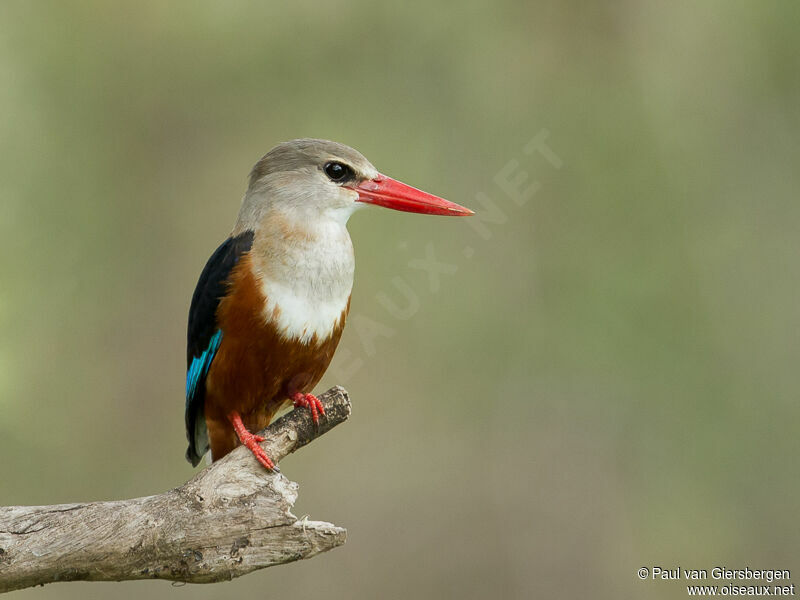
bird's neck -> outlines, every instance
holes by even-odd
[[[298,222],[288,215],[272,211],[260,221],[251,252],[253,268],[265,298],[264,316],[273,323],[285,337],[308,343],[314,338],[319,342],[328,338],[346,313],[352,288],[354,269],[354,257],[351,239],[344,223],[331,219]]]

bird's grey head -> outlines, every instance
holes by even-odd
[[[306,222],[321,220],[331,220],[344,224],[355,209],[363,205],[357,202],[359,194],[350,188],[363,181],[370,180],[380,175],[374,166],[361,154],[348,146],[331,141],[318,139],[297,139],[278,144],[256,163],[250,174],[248,188],[243,201],[235,231],[253,230],[270,211],[277,211],[288,218]]]

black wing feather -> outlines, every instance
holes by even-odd
[[[205,358],[219,329],[216,314],[220,300],[226,295],[228,279],[232,270],[243,254],[249,251],[252,245],[254,235],[252,231],[247,231],[234,237],[230,237],[216,249],[203,269],[194,292],[189,313],[187,353],[187,377],[192,373],[191,366],[196,359]],[[197,377],[195,386],[187,384],[185,415],[186,432],[189,445],[186,455],[187,460],[196,466],[207,449],[207,436],[205,432],[204,408],[205,390],[205,375],[211,362],[215,348],[212,349],[205,367]],[[216,336],[216,343],[220,337]]]

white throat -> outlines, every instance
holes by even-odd
[[[347,307],[352,289],[354,269],[354,257],[352,243],[345,225],[347,218],[325,218],[299,223],[287,215],[271,211],[260,224],[251,253],[255,270],[267,300],[264,315],[265,319],[275,325],[284,338],[309,343],[315,336],[318,343],[326,340],[333,332]]]

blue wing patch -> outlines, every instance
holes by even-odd
[[[252,231],[246,231],[236,236],[230,237],[217,248],[207,262],[201,274],[194,292],[189,313],[187,336],[187,363],[185,420],[188,445],[186,457],[195,467],[209,447],[204,413],[206,377],[219,347],[223,335],[216,315],[220,302],[229,292],[229,276],[241,257],[251,249],[254,234]]]
[[[222,339],[222,330],[217,330],[210,339],[208,347],[202,352],[201,356],[193,358],[192,362],[187,372],[186,389],[187,406],[196,395],[198,383],[205,378]]]

